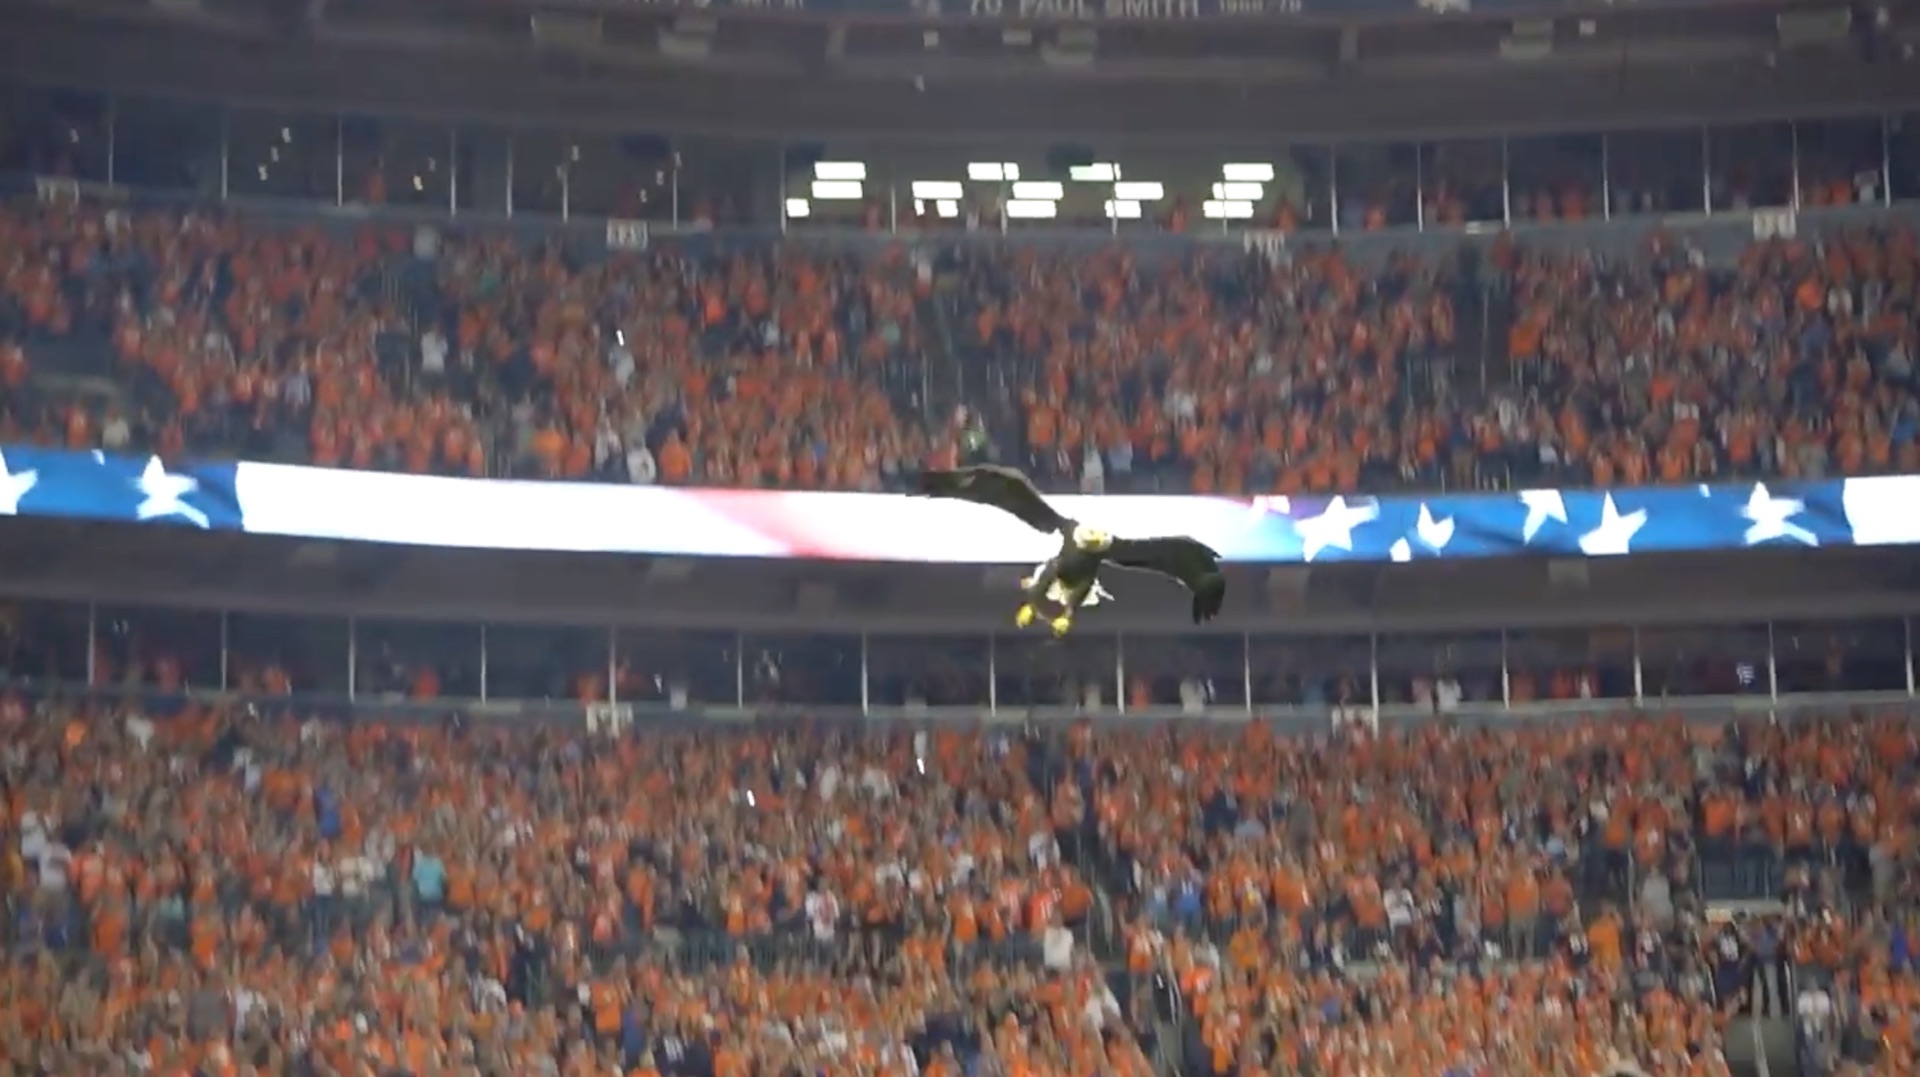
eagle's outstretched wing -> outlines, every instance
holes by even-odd
[[[926,470],[917,477],[915,492],[924,496],[961,499],[996,507],[1013,515],[1037,530],[1045,532],[1059,532],[1071,526],[1071,521],[1054,510],[1042,495],[1023,474],[1014,469],[992,465],[979,465],[950,470]]]
[[[1192,594],[1192,617],[1195,624],[1210,620],[1221,611],[1226,591],[1226,581],[1221,571],[1219,555],[1205,544],[1189,537],[1163,537],[1141,540],[1115,539],[1105,554],[1106,561],[1119,567],[1156,572],[1179,580]]]

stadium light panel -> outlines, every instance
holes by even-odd
[[[811,185],[811,195],[814,200],[835,201],[857,201],[863,197],[863,187],[860,182],[849,180],[827,180],[817,179]]]
[[[1214,184],[1212,188],[1213,197],[1217,200],[1258,202],[1263,194],[1263,185],[1255,182],[1226,182]]]
[[[952,200],[938,200],[936,204],[936,210],[939,217],[945,219],[953,219],[958,217],[959,213],[958,201]]]
[[[1013,199],[1025,201],[1057,201],[1064,197],[1064,185],[1054,181],[1028,181],[1013,183],[1012,188]]]
[[[1222,179],[1231,182],[1242,182],[1265,183],[1272,182],[1275,176],[1275,167],[1270,163],[1229,163],[1222,166]]]
[[[914,198],[928,200],[956,200],[963,197],[963,188],[961,183],[954,181],[914,181],[911,185],[911,192]]]
[[[1014,199],[1007,202],[1005,206],[1006,216],[1010,219],[1053,219],[1057,214],[1057,202],[1049,200],[1026,200]]]
[[[1120,171],[1117,165],[1110,163],[1095,163],[1086,165],[1070,166],[1069,171],[1069,178],[1077,182],[1105,183],[1118,181]]]
[[[810,202],[804,198],[788,198],[785,204],[785,214],[789,219],[800,218],[810,217]]]
[[[1009,182],[1019,180],[1020,168],[1016,163],[975,162],[968,165],[968,179],[975,182]]]
[[[1140,181],[1115,183],[1113,193],[1115,199],[1134,202],[1147,201],[1157,201],[1165,197],[1164,186],[1160,182]]]
[[[1105,213],[1110,219],[1121,220],[1137,220],[1143,216],[1143,210],[1140,202],[1128,200],[1110,200],[1105,203]]]
[[[815,180],[838,181],[863,181],[867,179],[867,166],[861,162],[850,162],[820,161],[814,165],[814,176]]]
[[[1251,202],[1239,201],[1210,200],[1203,203],[1203,218],[1217,220],[1241,220],[1253,218],[1254,206]]]

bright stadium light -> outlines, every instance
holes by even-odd
[[[1054,181],[1027,181],[1013,183],[1012,188],[1012,195],[1015,200],[1036,201],[1057,201],[1064,197],[1064,185]]]
[[[1057,216],[1057,202],[1049,200],[1022,200],[1016,199],[1007,201],[1005,208],[1006,216],[1010,219],[1051,219]]]
[[[1275,176],[1275,167],[1270,163],[1229,163],[1222,166],[1222,179],[1232,182],[1244,182],[1265,183],[1272,182]]]
[[[867,166],[861,162],[846,162],[822,161],[814,165],[814,177],[818,180],[841,181],[863,181],[867,179]]]
[[[1110,200],[1105,203],[1104,209],[1108,218],[1118,220],[1139,220],[1143,215],[1143,210],[1140,202],[1128,200]]]
[[[1014,163],[988,162],[975,162],[968,165],[968,179],[975,182],[1009,182],[1018,180],[1020,176],[1019,166]]]
[[[1238,220],[1251,219],[1254,213],[1254,207],[1251,202],[1210,200],[1203,203],[1203,217],[1207,219],[1220,220]]]
[[[1119,179],[1120,171],[1116,164],[1108,163],[1092,163],[1092,164],[1072,166],[1069,169],[1069,178],[1076,182],[1107,183],[1114,182]]]
[[[939,217],[945,219],[952,219],[959,216],[959,206],[956,200],[938,200],[936,204],[936,210]]]
[[[863,197],[863,188],[861,182],[849,180],[817,180],[811,184],[811,195],[815,200],[838,201],[857,201]]]
[[[1116,199],[1127,201],[1157,201],[1165,197],[1164,186],[1160,182],[1140,181],[1118,182],[1114,184],[1113,194]]]
[[[789,219],[810,217],[810,202],[804,198],[788,198],[785,204],[785,213]]]
[[[1255,182],[1226,182],[1214,184],[1212,188],[1213,197],[1218,200],[1258,202],[1263,194],[1263,184]]]
[[[963,185],[955,181],[915,181],[910,185],[913,198],[926,200],[957,199],[963,197]]]

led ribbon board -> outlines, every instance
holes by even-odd
[[[452,478],[243,462],[166,465],[157,459],[17,446],[0,449],[0,515],[91,520],[311,538],[450,548],[919,563],[1029,565],[1054,553],[1057,542],[988,507],[888,494],[745,490]],[[1495,493],[1324,497],[1060,496],[1052,501],[1070,517],[1121,535],[1190,534],[1237,563],[1388,562],[1523,555],[1589,557],[1778,546],[1870,546],[1920,543],[1920,474],[1806,482],[1752,482],[1596,490],[1544,489]]]

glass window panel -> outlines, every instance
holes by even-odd
[[[560,161],[565,173],[569,215],[576,217],[611,217],[627,220],[671,221],[673,193],[673,149],[664,135],[579,132],[563,134]]]
[[[1507,150],[1511,192],[1512,219],[1516,222],[1576,221],[1604,215],[1603,186],[1605,170],[1603,140],[1600,134],[1519,137],[1509,140]]]
[[[1793,205],[1793,132],[1791,123],[1783,122],[1709,127],[1708,162],[1712,188],[1712,209],[1716,212],[1739,212],[1758,207],[1780,207]]]
[[[290,692],[343,698],[348,695],[349,629],[346,618],[309,618],[236,612],[228,615],[228,687],[239,692],[280,695]]]
[[[631,133],[619,137],[614,146],[622,161],[623,180],[611,208],[615,217],[671,224],[674,218],[678,164],[678,153],[671,139],[662,134]]]
[[[1907,690],[1906,654],[1908,645],[1905,624],[1897,617],[1840,622],[1806,621],[1777,622],[1774,627],[1774,651],[1778,689],[1781,694],[1861,691],[1896,692]]]
[[[1251,638],[1250,655],[1254,706],[1305,706],[1319,711],[1343,703],[1363,705],[1371,701],[1372,640],[1364,635],[1338,636],[1281,636],[1256,634]]]
[[[511,135],[511,204],[513,214],[520,216],[533,215],[560,216],[567,205],[566,171],[571,143],[564,135],[550,131],[518,130]]]
[[[1426,227],[1459,227],[1471,222],[1500,222],[1505,216],[1504,165],[1501,141],[1495,138],[1450,140],[1423,144],[1420,148],[1420,175]]]
[[[893,155],[886,147],[860,142],[798,143],[783,147],[781,161],[782,182],[780,204],[790,230],[829,229],[861,229],[882,233],[891,227],[896,197]],[[911,183],[896,196],[911,201]]]
[[[1258,182],[1259,190],[1252,219],[1227,221],[1228,231],[1271,230],[1289,233],[1324,233],[1332,228],[1332,146],[1305,144],[1241,153],[1216,153],[1206,161],[1211,166],[1198,189],[1187,195],[1188,207],[1200,206],[1217,194],[1254,195],[1253,189],[1230,185],[1216,193],[1214,184]],[[1272,180],[1228,179],[1229,166],[1272,165]],[[1260,171],[1233,167],[1232,175],[1245,177],[1262,175]]]
[[[1503,704],[1501,633],[1495,632],[1450,634],[1385,634],[1378,641],[1379,690],[1382,706],[1404,706],[1430,712]]]
[[[1052,639],[1042,628],[1026,633],[995,636],[997,699],[1000,714],[1026,707],[1068,707],[1094,712],[1111,712],[1117,705],[1115,672],[1117,655],[1116,637],[1083,626],[1062,639]]]
[[[481,694],[480,668],[481,636],[479,625],[416,621],[362,620],[357,623],[356,693],[359,698],[384,697],[426,700],[443,698],[476,700]]]
[[[1629,628],[1608,626],[1588,628],[1554,628],[1509,630],[1505,637],[1511,705],[1584,699],[1631,699],[1635,696],[1633,631]]]
[[[1880,117],[1852,117],[1799,122],[1795,123],[1801,205],[1812,208],[1881,203],[1883,198],[1883,132]]]
[[[1606,136],[1609,182],[1613,216],[1692,212],[1704,209],[1704,136],[1700,128],[1680,128],[1663,130],[1611,132]]]
[[[703,705],[735,706],[739,699],[736,661],[740,638],[733,632],[665,630],[622,628],[616,633],[617,675],[620,700],[678,708]]]
[[[857,635],[809,634],[745,634],[742,645],[745,698],[748,704],[813,706],[837,709],[857,709],[861,702],[861,666],[860,641]]]
[[[982,225],[991,228],[1004,219],[1008,232],[1027,232],[1108,227],[1103,199],[1094,198],[1091,183],[1073,178],[1077,169],[1082,176],[1093,174],[1083,170],[1111,163],[1112,153],[1101,153],[1090,147],[1029,147],[1010,148],[1002,155],[1018,168],[1019,181],[1002,183],[982,214]],[[1037,196],[1049,193],[1050,185],[1058,185],[1060,196],[1052,217],[1037,216],[1015,204],[1046,203],[1049,199]],[[1166,220],[1175,224],[1170,208]]]
[[[782,153],[777,143],[715,138],[690,138],[677,141],[675,158],[678,166],[677,222],[684,226],[777,225],[780,220]]]
[[[1909,112],[1890,117],[1887,122],[1887,152],[1891,194],[1895,200],[1920,200],[1920,112]]]
[[[903,636],[882,635],[868,638],[869,701],[872,707],[972,707],[984,709],[990,701],[988,681],[990,667],[989,640],[985,635],[975,637]]]
[[[57,90],[21,85],[0,87],[0,171],[99,182],[108,179],[108,147],[109,105],[106,95],[94,91]]]
[[[485,697],[490,700],[562,700],[597,701],[607,699],[608,630],[596,628],[516,625],[491,625],[487,626],[484,680]]]
[[[1195,634],[1126,636],[1122,639],[1129,709],[1178,708],[1190,711],[1216,708],[1229,710],[1244,709],[1247,703],[1244,637],[1236,634]]]
[[[85,685],[88,677],[88,606],[80,603],[61,603],[30,599],[0,600],[0,668],[6,679],[38,684]]]
[[[235,108],[227,114],[228,150],[227,172],[230,197],[283,197],[334,203],[338,197],[337,120],[328,116]]]
[[[1330,228],[1330,148],[1323,146],[1275,147],[1270,144],[1198,152],[1191,148],[1126,147],[1099,153],[1098,168],[1067,184],[1060,220],[1091,229],[1117,228],[1120,233],[1177,231],[1200,235],[1250,231],[1324,231]],[[1208,216],[1208,202],[1247,203],[1247,216]]]
[[[115,100],[114,182],[138,188],[193,191],[204,197],[217,197],[220,191],[222,160],[223,118],[219,105],[138,97],[122,97]]]
[[[1112,164],[1114,179],[1107,179],[1105,170],[1081,173],[1084,178],[1066,184],[1061,220],[1090,231],[1118,229],[1121,233],[1175,231],[1218,235],[1227,229],[1228,221],[1204,218],[1203,203],[1214,198],[1212,187],[1221,182],[1221,163],[1229,158],[1194,152],[1191,148],[1139,147],[1100,152],[1101,164]],[[1117,220],[1109,214],[1115,202],[1121,203]],[[1249,160],[1265,155],[1248,153]],[[1251,222],[1232,222],[1244,226]]]
[[[1201,210],[1205,197],[1193,198],[1189,192],[1205,192],[1206,160],[1182,149],[1112,146],[1080,147],[1067,154],[1027,153],[1022,159],[1033,163],[1023,169],[1021,179],[1061,183],[1061,196],[1054,220],[1010,220],[1009,227],[1030,226],[1055,227],[1087,232],[1112,231],[1115,225],[1107,203],[1115,201],[1118,183],[1160,183],[1162,198],[1140,201],[1140,217],[1118,221],[1122,230],[1209,234],[1222,234],[1225,222],[1203,218]],[[1008,198],[1018,198],[1032,190],[1009,189]],[[1028,167],[1041,170],[1030,177]]]
[[[454,204],[459,213],[473,212],[490,216],[505,213],[507,205],[508,160],[513,134],[506,129],[487,127],[460,127],[455,131],[453,161]]]
[[[344,199],[348,205],[382,206],[389,205],[445,211],[449,205],[452,164],[451,130],[447,125],[421,121],[347,115],[340,119]]]
[[[985,166],[1005,165],[1013,154],[1010,147],[995,144],[969,145],[942,142],[936,145],[911,144],[891,148],[895,177],[902,194],[897,206],[897,228],[924,231],[969,231],[984,228],[997,230],[1000,226],[998,206],[1011,193],[1007,181],[988,177]],[[915,182],[958,184],[960,197],[949,210],[942,207],[940,199],[915,201],[911,193]]]
[[[98,651],[94,681],[102,685],[139,686],[169,692],[220,690],[221,685],[221,618],[217,612],[106,605],[99,607],[96,634]]]
[[[1744,625],[1673,626],[1643,627],[1638,632],[1643,691],[1647,700],[1691,696],[1725,696],[1748,695],[1767,696],[1771,691],[1768,670],[1769,637],[1766,624]]]
[[[1338,199],[1337,213],[1340,230],[1350,233],[1416,225],[1418,218],[1418,147],[1413,143],[1400,142],[1380,144],[1341,144],[1335,150],[1335,189]]]

